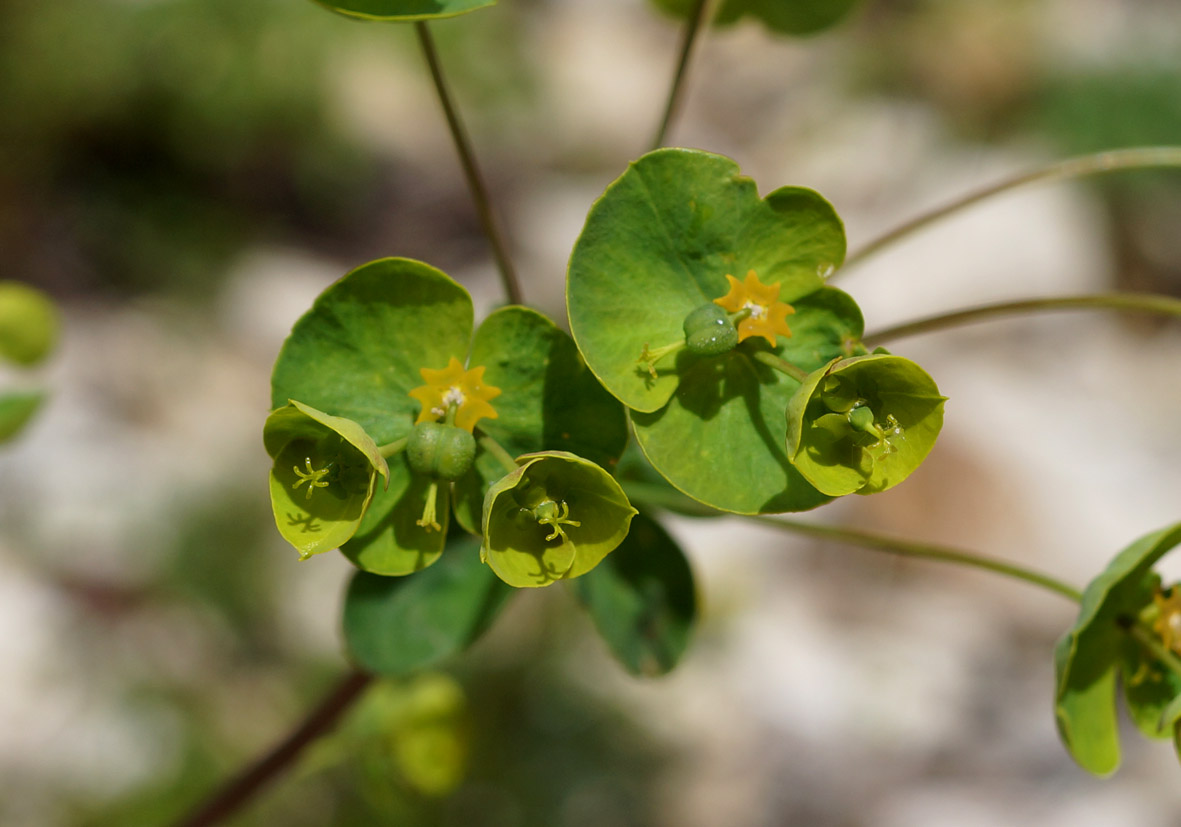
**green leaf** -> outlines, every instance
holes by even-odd
[[[483,545],[480,554],[501,579],[515,587],[539,587],[587,573],[623,541],[635,512],[616,480],[596,464],[569,453],[555,451],[521,456],[519,468],[490,486],[483,505]]]
[[[367,433],[356,423],[294,401],[271,413],[264,426],[264,446],[274,461],[270,475],[270,494],[275,519],[281,535],[299,551],[301,559],[339,547],[355,533],[374,495],[377,475],[389,478],[388,465]]]
[[[1143,647],[1131,638],[1125,636],[1120,667],[1125,702],[1134,723],[1143,735],[1150,738],[1162,738],[1171,737],[1173,733],[1172,721],[1167,721],[1169,707],[1181,694],[1181,678],[1145,651]]]
[[[496,4],[496,0],[315,0],[331,10],[352,17],[374,20],[403,21],[414,21],[453,17]]]
[[[343,616],[344,639],[349,654],[359,666],[376,674],[390,676],[405,675],[430,666],[461,652],[477,640],[491,624],[512,591],[480,562],[475,541],[467,537],[449,546],[438,564],[412,578],[385,577],[359,571],[352,578],[345,597]]]
[[[933,447],[942,425],[944,400],[932,378],[916,364],[899,356],[876,354],[835,361],[810,375],[787,405],[787,453],[794,465],[817,489],[831,496],[878,493],[900,483],[921,464]]]
[[[499,417],[480,421],[479,429],[496,440],[513,456],[545,450],[568,451],[608,468],[614,467],[628,440],[625,412],[619,402],[603,389],[583,361],[570,337],[542,314],[527,308],[512,306],[493,312],[476,330],[471,353],[471,365],[485,365],[485,381],[503,392],[494,402]],[[485,493],[491,484],[505,475],[506,470],[497,458],[480,449],[473,471],[455,484],[457,521],[468,531],[479,534]]]
[[[25,367],[35,365],[49,355],[59,338],[60,322],[58,311],[51,299],[42,291],[21,283],[10,281],[0,281],[0,357]]]
[[[865,351],[858,344],[864,327],[859,309],[850,297],[835,288],[824,287],[794,302],[795,314],[788,317],[793,334],[771,350],[762,338],[748,339],[731,352],[717,357],[695,357],[683,351],[676,357],[680,384],[666,408],[654,413],[631,413],[638,444],[655,469],[679,490],[705,504],[726,511],[749,514],[808,510],[831,499],[811,485],[792,464],[786,451],[787,423],[783,412],[801,383],[753,359],[753,353],[765,349],[809,372],[821,367],[837,356]]]
[[[409,436],[421,406],[408,393],[423,384],[421,368],[443,369],[453,357],[463,361],[469,348],[474,314],[470,297],[462,287],[433,267],[411,259],[385,258],[358,267],[324,291],[307,314],[295,324],[278,357],[272,377],[272,398],[276,407],[293,398],[334,415],[355,421],[381,445]],[[351,541],[342,549],[356,565],[381,574],[403,574],[418,570],[439,557],[446,532],[429,530],[416,524],[422,518],[430,481],[415,479],[401,458],[391,463],[387,489],[378,493]],[[443,485],[439,524],[446,521],[447,488]]]
[[[15,391],[6,393],[0,397],[0,443],[15,437],[28,423],[40,408],[47,396],[44,391]]]
[[[1060,733],[1069,752],[1083,768],[1100,775],[1113,772],[1120,764],[1115,712],[1115,686],[1117,669],[1129,660],[1127,625],[1136,621],[1142,610],[1151,604],[1160,579],[1151,568],[1161,557],[1181,541],[1181,524],[1176,524],[1140,538],[1119,553],[1102,573],[1088,584],[1083,594],[1078,617],[1074,625],[1058,642],[1055,652],[1056,684],[1056,716]],[[1130,687],[1137,722],[1147,721],[1149,708],[1161,708],[1161,697]],[[1126,683],[1140,678],[1138,667],[1135,672],[1123,675]]]
[[[696,589],[690,565],[676,542],[651,518],[639,513],[634,519],[627,537],[599,566],[572,584],[578,597],[587,609],[598,630],[617,659],[634,675],[651,677],[667,673],[676,666],[687,646],[697,619]]]
[[[638,360],[646,347],[653,349],[684,341],[683,321],[692,311],[728,293],[727,273],[742,279],[751,269],[765,285],[780,284],[779,300],[792,303],[820,288],[826,275],[841,264],[846,250],[843,226],[830,204],[813,191],[795,187],[780,188],[760,200],[754,182],[740,173],[737,164],[728,158],[694,150],[661,148],[638,159],[595,201],[571,256],[567,282],[567,306],[572,334],[587,363],[603,385],[629,408],[643,412],[656,412],[670,400],[682,378],[676,366],[660,362],[654,379]]]

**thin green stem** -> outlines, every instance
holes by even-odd
[[[1038,312],[1085,309],[1096,309],[1160,314],[1181,317],[1181,299],[1153,294],[1109,293],[1062,297],[1048,297],[988,304],[929,317],[872,333],[864,338],[865,345],[871,348],[891,340],[996,318]]]
[[[434,44],[426,23],[418,20],[415,24],[415,29],[449,127],[482,229],[490,245],[508,301],[512,304],[522,304],[522,295],[517,276],[507,252],[507,247],[498,228],[490,203],[486,187],[477,165],[471,145],[448,90]]]
[[[989,571],[1038,586],[1076,602],[1081,601],[1081,592],[1060,580],[1020,566],[984,556],[977,553],[943,546],[899,539],[865,531],[818,525],[773,517],[749,516],[751,520],[787,531],[858,546],[869,549],[907,557],[935,560]]]
[[[255,797],[263,788],[294,763],[308,745],[330,730],[346,710],[359,699],[374,677],[360,670],[353,670],[344,676],[322,702],[313,709],[301,724],[269,752],[231,779],[177,823],[177,827],[206,827],[222,822]]]
[[[478,438],[478,444],[499,461],[508,473],[516,471],[519,467],[516,461],[508,451],[489,435],[485,434]]]
[[[1181,167],[1181,146],[1128,148],[1075,157],[1023,173],[968,194],[943,206],[921,214],[863,245],[846,259],[841,273],[881,250],[944,218],[1001,193],[1037,182],[1064,180],[1128,169],[1143,168]]]
[[[385,444],[378,447],[378,451],[383,458],[387,459],[405,450],[409,440],[408,436],[396,440],[390,443]]]
[[[808,372],[789,362],[767,351],[758,350],[753,352],[752,357],[757,361],[761,362],[786,375],[802,383],[805,381],[809,374]]]
[[[677,65],[668,95],[664,112],[651,148],[657,149],[664,145],[667,133],[673,119],[679,109],[683,94],[687,71],[693,48],[703,24],[708,20],[707,10],[713,0],[696,0],[685,26]]]
[[[1163,645],[1153,632],[1140,623],[1134,623],[1127,627],[1128,632],[1138,644],[1176,675],[1181,678],[1181,659],[1169,649]]]

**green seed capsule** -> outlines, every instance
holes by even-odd
[[[717,304],[709,303],[694,310],[684,320],[683,327],[687,348],[693,353],[699,355],[719,355],[733,349],[738,343],[738,331],[725,310]]]
[[[406,451],[409,464],[416,473],[435,479],[454,481],[463,476],[472,466],[476,451],[476,442],[473,434],[461,428],[441,423],[423,422],[415,426],[409,438]]]

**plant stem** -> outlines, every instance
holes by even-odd
[[[449,127],[482,229],[490,245],[509,304],[522,304],[522,296],[518,280],[491,208],[488,193],[477,165],[472,147],[449,94],[435,47],[426,23],[422,21],[416,21],[415,29]]]
[[[486,451],[494,456],[502,465],[509,474],[516,471],[519,467],[516,461],[508,451],[489,435],[485,434],[478,437],[478,442]]]
[[[374,676],[356,669],[347,674],[320,704],[315,707],[300,726],[272,750],[228,782],[191,812],[187,817],[177,823],[176,827],[208,827],[221,821],[234,813],[253,798],[263,787],[291,765],[307,745],[331,729],[338,719],[362,694]]]
[[[767,351],[758,350],[753,352],[752,357],[757,361],[761,362],[786,375],[802,383],[808,378],[808,372],[789,362]]]
[[[842,272],[884,248],[918,231],[939,220],[1001,193],[1035,182],[1063,180],[1128,169],[1162,167],[1181,167],[1181,147],[1162,146],[1128,148],[1075,157],[1023,173],[968,194],[943,206],[919,215],[867,243],[846,258]]]
[[[1140,623],[1134,623],[1127,627],[1128,632],[1138,644],[1176,675],[1181,678],[1181,659],[1169,649],[1164,646],[1151,631],[1146,628]]]
[[[749,516],[751,520],[787,531],[859,546],[873,550],[909,557],[934,560],[982,569],[1035,585],[1077,602],[1081,599],[1081,592],[1067,584],[1054,578],[1017,565],[990,558],[976,553],[948,547],[899,539],[865,531],[818,525],[773,517]]]
[[[995,303],[932,316],[879,331],[865,337],[864,344],[871,348],[886,341],[1000,317],[1037,312],[1082,309],[1095,309],[1162,314],[1181,317],[1181,299],[1153,294],[1110,293],[1062,297],[1050,297]]]
[[[650,149],[654,150],[663,146],[672,120],[676,114],[682,99],[688,66],[692,51],[703,23],[708,19],[707,10],[712,0],[695,0],[684,29],[680,53],[672,84],[669,91],[663,116]]]
[[[383,458],[388,459],[404,450],[408,443],[409,437],[404,437],[378,447],[378,451]]]

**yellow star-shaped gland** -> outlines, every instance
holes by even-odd
[[[778,300],[780,284],[765,285],[758,278],[754,270],[750,270],[742,283],[729,274],[725,276],[729,283],[729,293],[713,301],[731,314],[749,310],[749,315],[738,323],[738,342],[756,336],[763,336],[774,348],[777,334],[787,337],[792,335],[786,321],[787,316],[795,312],[791,306]]]
[[[455,408],[454,425],[472,433],[477,422],[482,418],[497,419],[498,414],[489,402],[501,394],[501,389],[483,383],[484,366],[479,366],[466,370],[458,360],[452,356],[447,367],[440,370],[421,368],[420,373],[426,384],[409,391],[409,395],[422,404],[422,409],[415,423],[437,421],[445,418],[451,406]]]

